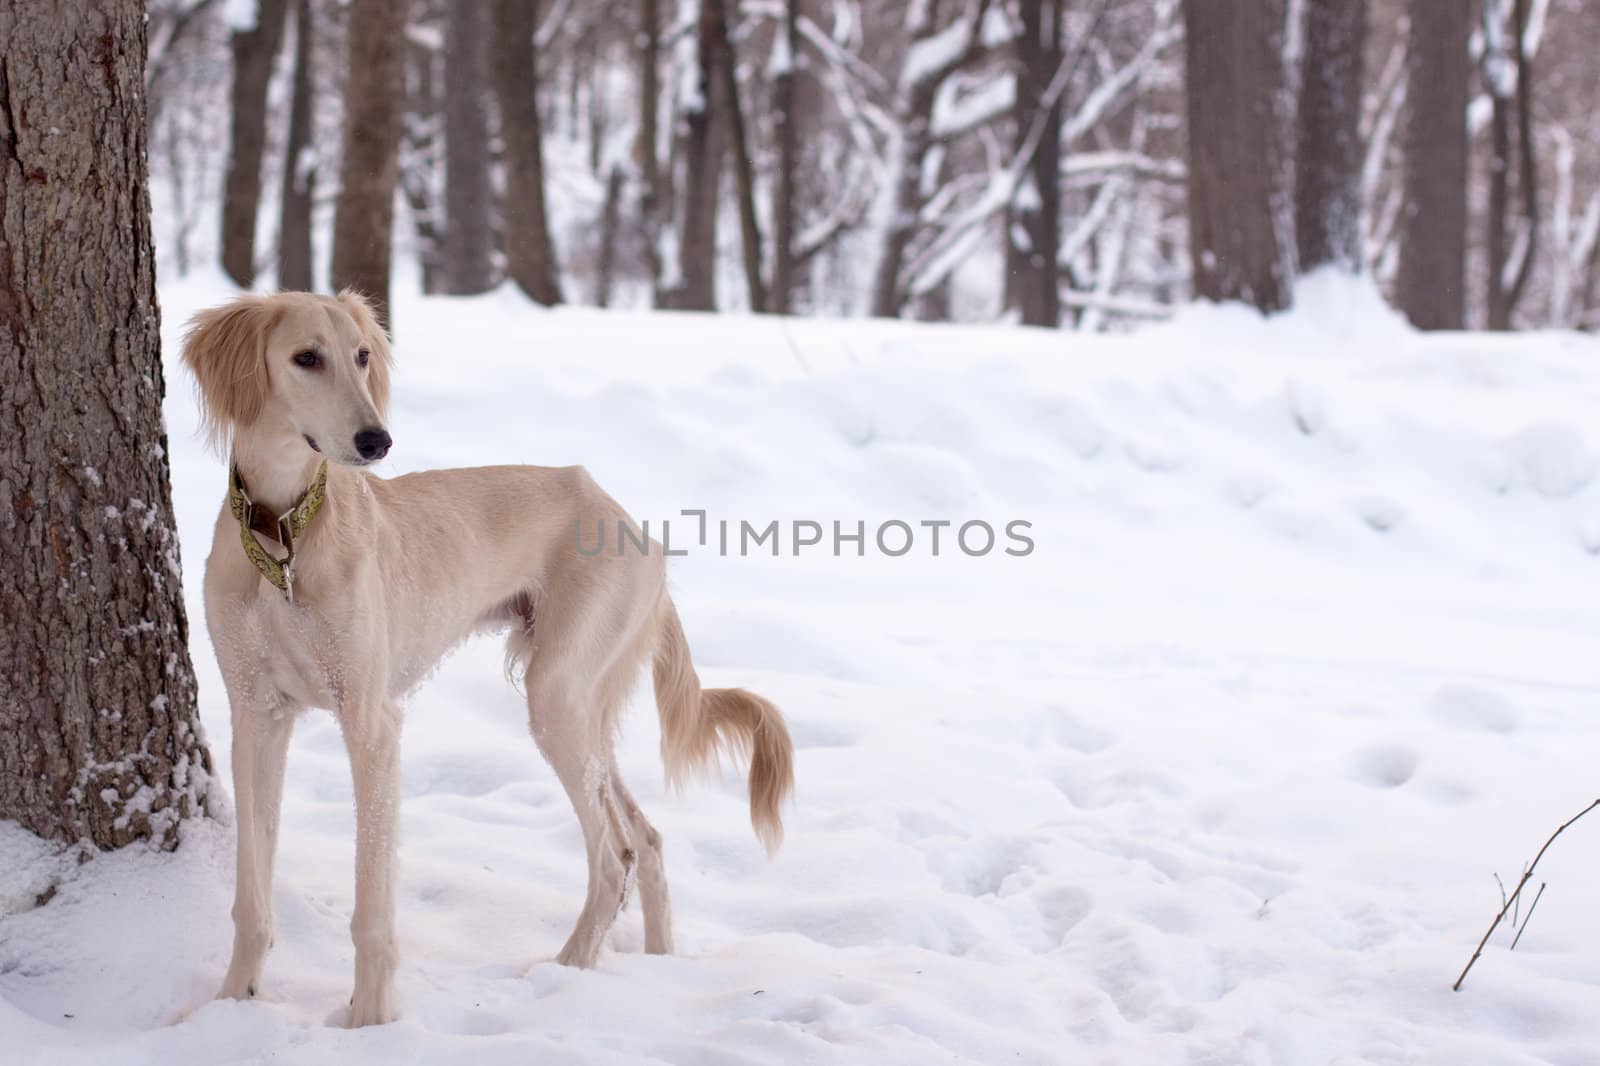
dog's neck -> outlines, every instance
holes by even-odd
[[[289,510],[300,500],[315,478],[323,457],[308,446],[300,435],[287,427],[275,430],[251,427],[237,431],[233,443],[232,460],[239,470],[251,499],[276,515]]]

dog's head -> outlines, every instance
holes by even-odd
[[[299,439],[334,462],[361,467],[384,457],[392,442],[384,425],[393,359],[388,338],[365,298],[348,289],[335,297],[298,293],[239,297],[225,305],[200,312],[190,321],[182,356],[199,384],[208,436],[219,449],[227,450],[240,430],[266,429]]]

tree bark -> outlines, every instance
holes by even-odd
[[[347,26],[346,97],[339,193],[336,203],[331,279],[334,289],[353,288],[373,299],[381,322],[388,326],[393,211],[404,110],[405,31],[410,0],[351,0]]]
[[[785,0],[784,21],[780,29],[782,62],[777,70],[774,85],[774,118],[777,128],[778,174],[777,201],[775,205],[773,282],[768,297],[768,310],[778,314],[791,313],[794,286],[795,252],[800,131],[795,89],[799,64],[798,0]]]
[[[1408,91],[1409,113],[1405,145],[1405,203],[1395,301],[1413,325],[1424,330],[1461,329],[1465,323],[1465,276],[1469,145],[1467,119],[1471,74],[1469,47],[1474,5],[1463,0],[1410,0]]]
[[[1293,274],[1291,175],[1286,154],[1286,132],[1282,103],[1286,91],[1283,52],[1285,0],[1254,0],[1248,3],[1211,3],[1204,0],[1184,0],[1185,19],[1191,252],[1196,296],[1214,301],[1241,300],[1267,313],[1285,308],[1291,303]]]
[[[161,406],[164,391],[149,209],[144,73],[146,12],[140,0],[60,0],[52,4],[0,5],[0,574],[0,623],[0,819],[13,819],[42,837],[112,848],[145,838],[168,850],[178,844],[180,821],[208,810],[212,767],[197,713]]]
[[[1355,274],[1361,270],[1361,179],[1364,151],[1360,130],[1363,101],[1363,58],[1367,34],[1368,0],[1306,0],[1304,53],[1298,116],[1295,217],[1299,266],[1303,273],[1330,264]]]
[[[445,199],[446,213],[442,261],[446,291],[457,294],[480,294],[493,286],[494,206],[491,173],[488,78],[489,11],[479,2],[460,2],[448,5],[445,56]]]
[[[234,72],[231,95],[231,126],[222,202],[221,258],[223,269],[238,286],[248,287],[254,282],[256,221],[262,189],[261,169],[265,150],[267,93],[283,34],[287,5],[286,0],[256,0],[256,25],[248,30],[235,30],[230,37]]]
[[[291,108],[281,190],[278,284],[284,290],[311,291],[313,287],[312,215],[316,178],[316,162],[312,142],[312,121],[314,86],[312,74],[313,48],[316,33],[311,0],[295,0],[295,49]]]
[[[1028,193],[1012,204],[1007,234],[1009,291],[1025,325],[1055,328],[1060,320],[1059,266],[1061,214],[1060,175],[1064,97],[1061,93],[1045,117],[1045,129],[1032,158],[1023,187]],[[1017,44],[1018,62],[1015,116],[1017,145],[1022,148],[1062,58],[1062,9],[1060,0],[1021,0],[1022,28]]]
[[[528,296],[547,307],[562,302],[558,268],[546,210],[541,121],[537,101],[538,81],[536,49],[533,37],[536,19],[533,0],[495,0],[493,33],[494,77],[506,171],[504,218],[508,272]]]
[[[716,309],[715,275],[721,172],[726,146],[727,103],[724,98],[725,85],[718,76],[724,35],[719,32],[720,5],[712,0],[700,0],[697,30],[697,87],[686,113],[684,200],[679,230],[680,288],[670,299],[671,305],[679,309],[711,311]]]

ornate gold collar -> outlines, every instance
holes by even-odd
[[[264,578],[284,593],[288,602],[293,603],[295,544],[318,514],[325,499],[328,462],[324,460],[309,488],[290,509],[275,517],[255,503],[249,496],[237,465],[230,465],[229,508],[240,526],[242,546],[247,557]],[[288,554],[281,560],[269,553],[251,533],[258,533],[282,545]]]

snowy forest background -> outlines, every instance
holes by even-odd
[[[148,13],[152,194],[164,278],[219,264],[241,285],[380,287],[370,248],[342,253],[335,218],[343,173],[385,185],[384,123],[395,122],[393,264],[427,292],[478,293],[512,277],[541,302],[1029,323],[1105,331],[1161,318],[1196,294],[1284,307],[1295,275],[1331,261],[1370,273],[1393,304],[1422,328],[1600,327],[1600,140],[1592,115],[1600,93],[1600,8],[1580,0],[1271,0],[1242,5],[1170,0],[526,0],[452,4],[437,0],[151,0]]]

